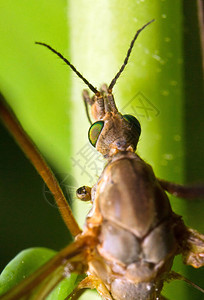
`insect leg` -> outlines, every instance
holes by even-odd
[[[178,235],[178,242],[180,245],[184,263],[192,266],[195,268],[199,268],[204,266],[204,235],[191,228],[186,227],[181,220],[176,230]],[[158,179],[159,182],[163,189],[175,196],[188,199],[198,198],[204,196],[204,185],[185,186],[169,182],[164,180]]]
[[[83,90],[82,96],[84,101],[86,114],[89,122],[92,126],[92,123],[89,112],[88,107],[88,105],[92,106],[94,103],[93,98],[90,98],[89,93],[87,90]]]
[[[78,290],[87,288],[91,289],[96,289],[99,294],[101,295],[102,299],[107,300],[112,300],[112,298],[106,287],[102,281],[98,278],[96,276],[90,275],[85,278],[85,279],[81,281],[74,291],[66,298],[66,300],[71,299],[73,300],[73,297],[80,291]]]
[[[75,236],[81,232],[81,231],[73,215],[70,207],[66,200],[66,199],[57,180],[45,160],[42,156],[39,151],[30,138],[24,130],[21,125],[12,111],[8,106],[2,94],[0,94],[0,116],[4,124],[10,132],[25,154],[29,158],[33,165],[45,182],[49,189],[52,193],[54,197],[59,210],[64,221],[67,227],[70,231],[73,236]]]
[[[185,264],[193,266],[195,268],[199,268],[203,266],[204,266],[204,235],[191,228],[186,228],[187,232],[186,237],[186,239],[182,241],[182,252],[183,260]]]
[[[204,289],[203,289],[180,274],[176,272],[172,271],[168,274],[167,280],[166,281],[168,282],[172,280],[180,280],[185,281],[185,282],[201,292],[204,293]]]
[[[67,296],[64,300],[70,299],[71,300],[78,300],[82,294],[87,290],[84,289],[80,289],[82,290],[77,290],[74,294],[73,292]],[[74,291],[76,290],[75,288]]]
[[[193,229],[186,226],[183,221],[181,217],[175,214],[173,216],[173,222],[175,226],[174,233],[175,231],[175,237],[179,246],[178,251],[182,256],[183,257],[183,261],[185,264],[193,266],[195,268],[199,268],[203,266],[204,266],[204,235]]]
[[[187,186],[177,184],[160,179],[158,179],[159,182],[162,188],[171,194],[175,196],[188,199],[199,198],[204,197],[204,184],[196,185],[185,185]]]
[[[90,99],[89,94],[87,90],[83,90],[82,95],[85,105],[85,107],[88,119],[91,124],[93,124],[92,123],[90,119],[88,108],[88,103],[91,107],[91,114],[95,120],[99,120],[102,119],[105,114],[104,104],[104,100],[103,96],[99,93],[99,94],[100,95],[96,94],[91,98]]]
[[[32,300],[42,300],[46,298],[58,284],[59,283],[64,279],[63,272],[63,265],[46,277],[44,281],[37,287],[32,292],[29,296],[29,298],[30,298],[32,294]]]

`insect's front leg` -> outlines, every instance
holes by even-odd
[[[92,123],[89,112],[88,105],[92,106],[94,104],[94,100],[93,98],[95,97],[90,98],[89,93],[87,90],[83,90],[82,96],[84,101],[86,114],[89,122],[91,125]]]
[[[95,94],[91,99],[87,90],[83,90],[82,96],[85,104],[85,106],[87,117],[91,125],[92,123],[89,113],[88,106],[89,104],[91,107],[91,114],[94,120],[99,120],[103,118],[105,114],[104,99],[100,93],[99,94]]]

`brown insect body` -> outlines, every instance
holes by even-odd
[[[75,297],[81,288],[96,288],[103,299],[110,300],[134,299],[143,300],[164,299],[160,294],[165,280],[174,279],[184,279],[181,275],[170,272],[175,255],[182,254],[185,263],[194,267],[200,267],[204,265],[204,236],[196,231],[186,227],[180,217],[173,212],[167,196],[164,189],[178,196],[192,197],[204,195],[204,187],[195,188],[179,186],[156,178],[150,165],[146,163],[135,153],[141,130],[138,120],[132,116],[119,114],[112,93],[112,89],[128,61],[134,43],[138,35],[151,21],[138,30],[130,45],[127,55],[122,66],[108,87],[104,85],[100,92],[89,83],[76,69],[73,65],[58,52],[48,45],[43,43],[37,43],[45,46],[64,60],[95,94],[91,99],[87,91],[82,92],[87,110],[87,104],[91,105],[92,116],[97,121],[92,124],[89,130],[89,140],[103,156],[107,158],[108,162],[97,183],[91,188],[85,186],[77,190],[78,198],[85,201],[92,200],[93,206],[87,217],[83,233],[74,218],[61,190],[48,166],[20,125],[5,104],[0,102],[0,113],[4,122],[43,178],[55,197],[57,205],[66,224],[75,238],[74,243],[64,248],[51,260],[19,285],[1,297],[2,300],[27,299],[45,299],[57,284],[70,272],[84,272],[88,275],[66,299]]]
[[[167,273],[170,269],[176,252],[178,251],[176,238],[174,233],[175,227],[173,214],[167,197],[156,179],[150,166],[143,161],[134,153],[119,153],[114,156],[111,161],[106,167],[96,187],[95,195],[93,205],[93,217],[89,216],[87,220],[87,227],[91,229],[93,226],[99,226],[99,243],[96,248],[103,261],[95,261],[90,263],[90,269],[94,268],[94,272],[101,278],[111,292],[114,299],[155,299],[160,293],[164,277],[163,270]],[[95,220],[100,220],[100,217],[102,222],[97,224]]]
[[[98,238],[98,243],[96,246],[96,258],[91,261],[89,265],[89,272],[97,276],[104,282],[114,299],[155,299],[159,296],[163,285],[164,275],[164,270],[168,273],[171,268],[175,254],[179,251],[175,233],[176,219],[180,220],[172,211],[168,198],[156,178],[150,165],[146,164],[138,155],[133,152],[137,145],[138,139],[138,134],[117,111],[115,105],[112,105],[114,111],[102,111],[98,108],[94,117],[100,116],[105,122],[104,126],[97,141],[96,148],[106,156],[110,156],[109,161],[92,192],[93,207],[86,220],[86,225],[85,232],[95,231],[97,226]],[[111,98],[113,104],[113,98],[112,94],[108,94],[102,101],[96,97],[94,102],[96,106],[100,101],[100,107],[108,107],[101,104]]]

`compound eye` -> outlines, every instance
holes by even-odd
[[[134,116],[130,115],[126,114],[128,115],[123,115],[123,117],[127,122],[133,126],[140,136],[141,132],[141,127],[139,122]]]
[[[95,147],[96,144],[99,136],[102,130],[104,125],[104,121],[98,121],[91,125],[91,127],[89,129],[88,136],[90,143]]]

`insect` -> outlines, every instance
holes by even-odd
[[[77,190],[78,199],[92,201],[93,205],[86,219],[86,223],[83,232],[78,226],[59,186],[54,176],[42,157],[5,104],[1,103],[0,110],[2,119],[41,175],[55,198],[64,221],[75,239],[73,243],[62,250],[52,259],[19,285],[4,295],[0,299],[18,299],[23,298],[44,299],[62,279],[72,272],[87,273],[87,277],[82,280],[76,288],[66,299],[75,299],[82,288],[95,288],[104,299],[114,300],[127,299],[164,299],[161,295],[164,280],[179,279],[189,281],[171,270],[174,257],[178,254],[182,255],[185,263],[197,268],[204,265],[204,236],[196,231],[185,226],[181,217],[175,214],[172,210],[165,190],[175,195],[190,198],[204,194],[204,186],[186,187],[167,182],[156,178],[150,165],[145,162],[135,153],[141,130],[139,121],[133,115],[122,115],[117,109],[112,92],[114,85],[126,66],[134,44],[141,31],[154,21],[150,21],[137,31],[131,43],[124,61],[119,71],[108,86],[104,85],[98,90],[80,74],[72,64],[58,52],[48,45],[43,43],[36,43],[46,47],[63,59],[84,82],[95,95],[91,98],[86,90],[82,93],[90,123],[89,136],[90,143],[107,159],[107,164],[96,184],[92,187],[84,186]],[[94,121],[93,125],[89,116],[87,105],[91,105],[91,113]]]

